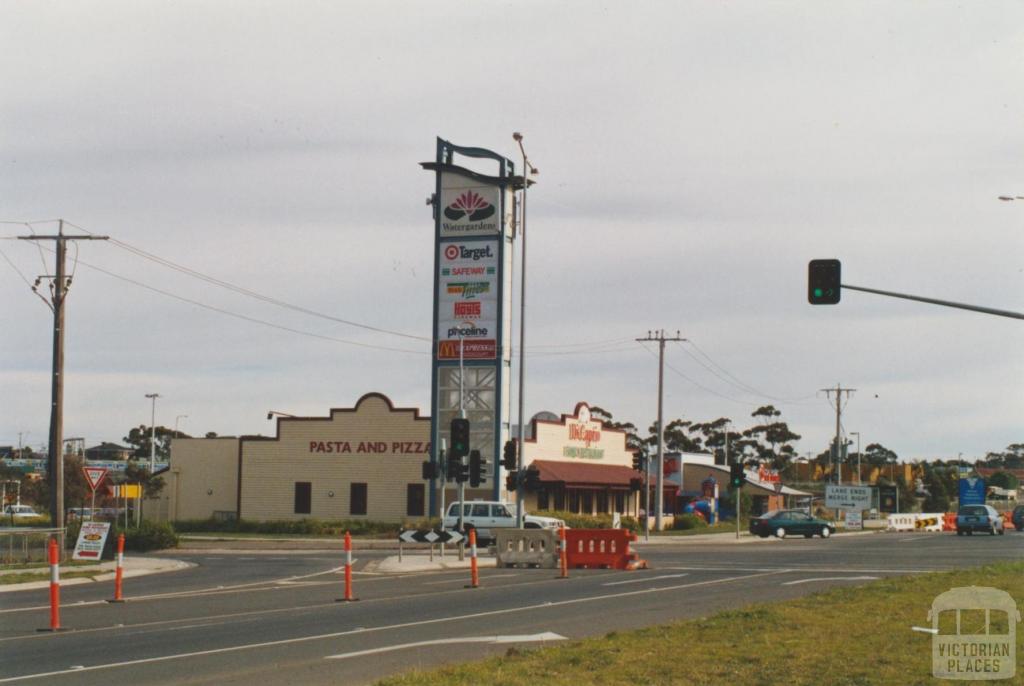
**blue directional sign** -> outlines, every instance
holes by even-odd
[[[967,505],[981,505],[985,504],[986,496],[986,488],[984,479],[977,477],[959,478],[959,504],[961,507]]]

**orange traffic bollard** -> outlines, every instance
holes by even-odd
[[[46,629],[39,629],[39,631],[63,631],[60,625],[59,598],[60,594],[59,559],[59,552],[57,540],[51,537],[48,548],[48,558],[50,569],[50,627]]]
[[[470,529],[469,534],[469,538],[471,554],[471,560],[470,564],[471,572],[471,585],[466,588],[479,588],[479,580],[477,560],[477,542],[475,529]]]
[[[565,528],[560,526],[559,531],[560,564],[560,574],[559,578],[568,578],[567,547]]]
[[[337,602],[349,602],[357,600],[353,597],[352,588],[352,545],[350,533],[346,531],[344,539],[345,560],[344,573],[345,588],[344,591],[344,597],[337,599]]]
[[[115,589],[114,598],[106,602],[111,603],[120,603],[124,602],[122,595],[123,565],[125,538],[124,533],[118,535],[117,546],[116,568],[115,579]]]

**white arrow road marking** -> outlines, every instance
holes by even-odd
[[[868,580],[876,580],[880,578],[876,576],[848,576],[844,577],[827,577],[803,579],[786,582],[784,582],[780,585],[794,585],[806,583],[828,581],[845,581]]]
[[[688,576],[687,572],[681,574],[663,575],[651,577],[646,577],[631,579],[622,581],[608,582],[601,585],[605,586],[611,586],[624,584],[637,583],[656,580],[660,579],[677,578]]]
[[[459,643],[505,643],[538,642],[553,640],[566,640],[566,637],[550,632],[528,635],[482,636],[432,640],[402,644],[335,655],[327,656],[323,659],[343,659],[419,647]]]

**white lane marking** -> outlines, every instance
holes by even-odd
[[[662,575],[650,577],[645,577],[619,581],[603,583],[602,586],[612,586],[626,584],[637,583],[662,579],[683,577],[688,576],[688,573],[684,573],[680,574]]]
[[[430,582],[425,582],[421,585],[427,586],[434,585],[439,585],[455,583],[465,583],[464,573],[461,573],[457,579],[452,579]],[[520,576],[517,574],[489,574],[485,575],[481,575],[481,580]]]
[[[829,567],[803,567],[798,564],[794,564],[787,567],[716,567],[680,566],[666,567],[658,566],[659,570],[721,571],[728,571],[737,572],[741,571],[756,572],[774,571],[784,569],[796,572],[813,572],[826,573],[857,572],[891,574],[909,574],[932,573],[942,571],[947,571],[952,568],[946,566],[923,569],[879,569],[840,567],[835,568]]]
[[[938,629],[922,627],[913,626],[911,627],[912,631],[934,634],[938,634],[939,630]]]
[[[350,635],[384,631],[443,623],[566,606],[618,598],[649,594],[713,585],[785,573],[792,570],[737,576],[658,588],[621,592],[562,601],[547,602],[531,605],[389,625],[351,630],[221,648],[88,666],[76,671],[91,671],[153,663],[262,648],[335,638]],[[56,676],[68,673],[73,670],[59,670],[48,672],[28,674],[0,679],[0,683]]]
[[[876,580],[880,578],[876,576],[847,576],[843,577],[825,577],[802,579],[787,582],[783,582],[781,585],[789,586],[807,583],[830,581],[847,581],[870,580]]]
[[[545,632],[531,635],[481,636],[431,640],[388,646],[360,651],[327,656],[323,659],[343,659],[425,646],[461,643],[500,643],[542,642],[556,640],[567,640],[564,636],[551,632]]]

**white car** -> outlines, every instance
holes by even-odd
[[[4,517],[15,519],[13,520],[38,518],[40,516],[32,507],[24,505],[7,505],[4,510]]]
[[[479,543],[485,540],[493,542],[495,535],[494,529],[505,528],[514,528],[516,524],[516,506],[498,501],[473,501],[462,504],[464,529],[467,533],[471,529],[475,529]],[[525,514],[523,527],[533,529],[557,529],[565,526],[564,521],[556,518]],[[447,529],[458,529],[460,502],[454,502],[449,505],[442,524]]]

